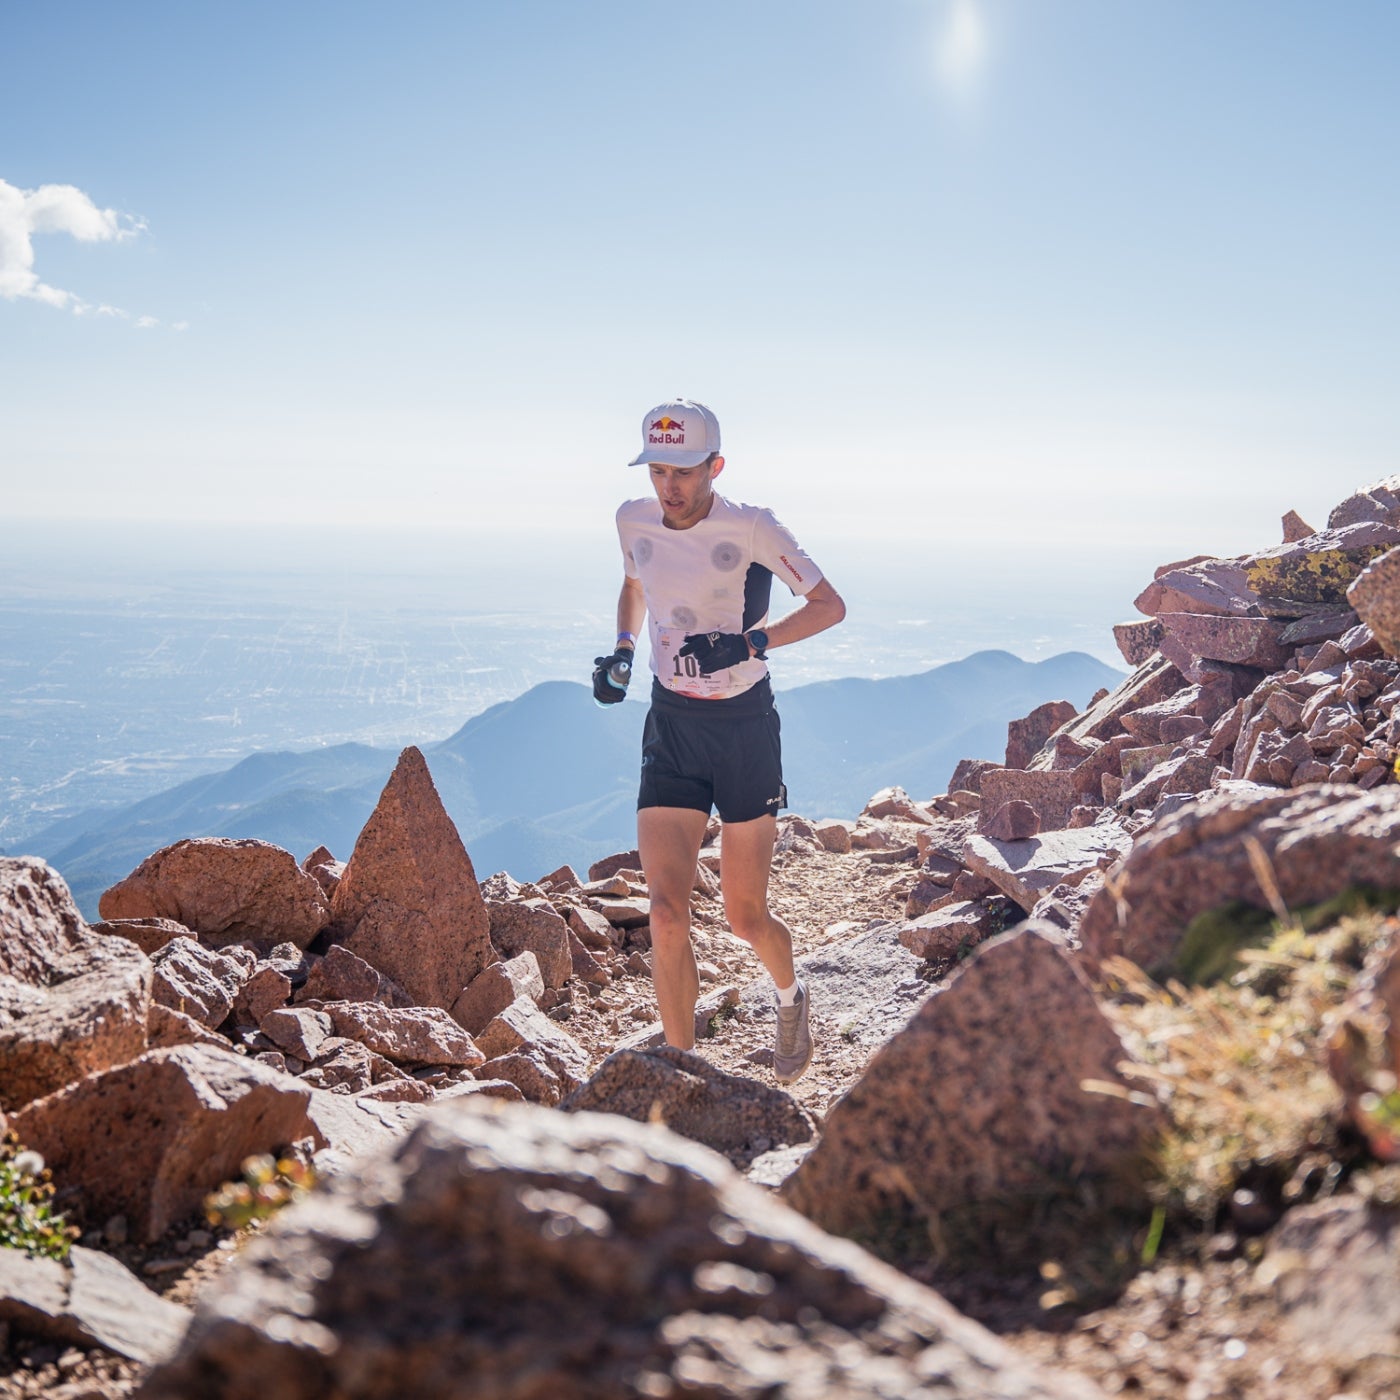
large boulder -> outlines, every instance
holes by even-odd
[[[449,1009],[459,994],[496,955],[491,945],[489,919],[469,856],[438,795],[420,750],[409,746],[403,752],[359,838],[334,895],[332,906],[337,940],[401,986],[415,1003]]]
[[[62,878],[42,861],[25,858],[0,858],[0,1109],[12,1109],[49,1094],[87,1074],[133,1059],[145,1050],[152,978],[151,963],[133,942],[93,934],[84,923]]]
[[[617,1051],[604,1060],[592,1077],[558,1106],[565,1112],[610,1112],[640,1122],[658,1122],[685,1137],[715,1149],[744,1171],[757,1156],[776,1147],[808,1142],[814,1134],[812,1119],[789,1093],[746,1076],[727,1074],[693,1053],[665,1046],[654,1049]]]
[[[1113,955],[1125,956],[1152,972],[1171,968],[1185,929],[1197,915],[1238,900],[1268,910],[1277,896],[1291,909],[1319,902],[1356,885],[1400,890],[1400,787],[1383,787],[1364,792],[1351,785],[1320,784],[1292,790],[1269,790],[1250,785],[1206,794],[1143,832],[1110,882],[1091,901],[1078,928],[1085,956],[1094,963]],[[1260,885],[1261,858],[1274,888],[1272,892]]]
[[[1032,1192],[1067,1174],[1109,1178],[1132,1160],[1161,1119],[1153,1106],[1130,1095],[1117,1067],[1127,1056],[1124,1046],[1096,1004],[1090,985],[1059,946],[1060,936],[1025,925],[982,946],[873,1058],[859,1082],[827,1113],[819,1143],[783,1188],[789,1202],[825,1228],[843,1234],[877,1235],[892,1223],[937,1226],[940,1215]],[[1117,1086],[1122,1096],[1088,1091],[1086,1080]]]
[[[1373,559],[1400,544],[1400,526],[1374,519],[1322,531],[1295,543],[1285,544],[1249,557],[1243,563],[1250,587],[1259,597],[1273,601],[1275,617],[1288,611],[1277,606],[1279,599],[1297,603],[1346,603],[1348,586]]]
[[[141,1400],[246,1400],[335,1395],[347,1400],[388,1400],[411,1394],[485,1400],[507,1396],[599,1400],[687,1393],[725,1400],[768,1394],[794,1400],[958,1400],[1093,1400],[1101,1393],[1081,1376],[1042,1372],[937,1296],[846,1242],[832,1239],[737,1176],[722,1158],[661,1128],[597,1114],[564,1115],[523,1105],[453,1105],[433,1107],[402,1143],[283,1213],[230,1267],[219,1288],[204,1295],[179,1357],[149,1375]]]
[[[136,870],[101,896],[98,909],[104,921],[171,919],[197,933],[203,942],[215,948],[240,941],[267,948],[286,941],[304,948],[329,921],[329,906],[316,879],[299,868],[292,854],[268,842],[253,839],[195,838],[178,841],[150,855]]]
[[[250,1155],[276,1150],[315,1133],[306,1117],[310,1091],[289,1077],[232,1053],[202,1045],[153,1050],[128,1064],[87,1077],[24,1108],[10,1120],[20,1139],[43,1156],[57,1183],[56,1208],[79,1211],[86,1224],[99,1223],[116,1213],[126,1215],[136,1236],[150,1243],[199,1206],[207,1192],[239,1175],[242,1162]]]

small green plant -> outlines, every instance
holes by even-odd
[[[710,1016],[706,1024],[706,1033],[704,1038],[715,1038],[724,1023],[734,1018],[737,1007],[732,1004],[723,1004],[714,1014]]]
[[[67,1224],[63,1215],[53,1212],[51,1203],[54,1192],[50,1173],[39,1154],[22,1147],[12,1130],[0,1140],[0,1247],[22,1249],[32,1256],[41,1256],[61,1261],[66,1259],[79,1232]]]
[[[240,1229],[254,1221],[266,1220],[310,1190],[317,1180],[314,1168],[291,1157],[276,1158],[268,1153],[247,1158],[242,1165],[242,1180],[227,1183],[205,1199],[205,1215],[211,1225],[232,1230]]]

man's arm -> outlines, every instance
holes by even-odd
[[[840,623],[847,613],[844,601],[824,577],[805,596],[801,606],[766,629],[769,648],[789,645],[813,636]]]
[[[635,637],[639,636],[646,613],[645,599],[640,579],[625,575],[617,604],[617,628],[619,636],[625,632]]]

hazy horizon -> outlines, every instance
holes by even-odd
[[[547,679],[586,683],[593,657],[610,644],[621,563],[610,524],[592,536],[419,534],[302,529],[182,531],[156,526],[122,532],[66,525],[30,530],[0,564],[0,844],[86,808],[131,801],[259,752],[357,742],[383,746],[444,740],[474,715]],[[887,556],[857,543],[823,540],[811,550],[846,596],[849,617],[838,629],[777,653],[772,667],[778,691],[819,680],[914,674],[983,650],[1006,650],[1028,661],[1077,650],[1122,668],[1110,631],[1152,572],[1123,557],[1086,571],[1078,557],[1034,560],[990,542]],[[775,616],[795,605],[785,589],[774,589]]]

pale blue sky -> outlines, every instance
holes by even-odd
[[[92,3],[0,5],[0,499],[12,517],[472,526],[514,523],[608,533],[616,501],[645,487],[627,468],[644,409],[677,392],[711,403],[723,424],[732,495],[774,505],[819,556],[821,538],[898,537],[935,550],[942,535],[1081,550],[1104,538],[1156,562],[1196,552],[1240,553],[1272,543],[1290,506],[1317,523],[1352,487],[1399,469],[1400,5],[1381,0],[716,0],[700,3]]]

